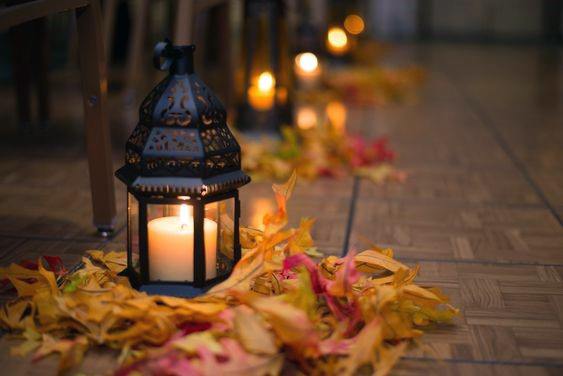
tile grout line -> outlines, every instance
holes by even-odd
[[[541,263],[521,262],[501,261],[487,260],[483,260],[475,259],[477,260],[451,259],[428,259],[412,257],[403,257],[397,256],[396,259],[400,261],[409,263],[430,262],[448,264],[469,264],[482,265],[505,266],[529,266],[552,267],[563,267],[563,264],[559,263]]]
[[[481,124],[490,131],[493,137],[497,143],[512,162],[516,168],[555,218],[561,227],[563,227],[563,218],[560,217],[555,208],[547,198],[542,190],[531,177],[523,163],[515,154],[510,146],[479,104],[474,100],[460,87],[451,79],[449,75],[442,71],[441,73],[446,77],[450,83],[461,96],[468,106],[480,121]]]
[[[356,210],[356,206],[357,200],[359,193],[359,189],[360,179],[358,176],[354,176],[353,184],[352,189],[352,195],[349,208],[348,215],[348,220],[346,226],[345,233],[345,237],[342,248],[342,252],[341,254],[343,258],[348,252],[349,243]]]
[[[493,365],[521,366],[528,367],[535,367],[558,368],[563,368],[563,363],[554,363],[534,361],[521,361],[499,360],[476,360],[456,358],[442,359],[438,358],[424,357],[404,356],[400,358],[403,360],[417,361],[428,362],[442,362],[458,364],[470,364]]]

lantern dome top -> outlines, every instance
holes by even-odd
[[[158,43],[155,48],[154,62],[157,69],[169,71],[169,75],[151,91],[141,104],[138,123],[126,144],[126,164],[116,172],[116,176],[135,191],[167,195],[189,195],[202,196],[208,194],[218,193],[237,188],[249,182],[250,178],[241,170],[241,149],[226,123],[226,112],[222,104],[214,94],[193,71],[193,54],[195,46],[173,46],[167,41]]]

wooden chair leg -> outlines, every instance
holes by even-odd
[[[176,45],[188,45],[193,43],[194,10],[195,0],[177,0],[177,10],[175,24],[175,30],[173,43]]]
[[[117,12],[118,0],[107,0],[104,2],[103,17],[103,32],[104,38],[105,56],[108,62],[111,62],[111,57],[113,45],[115,21],[115,17]]]
[[[139,86],[140,70],[140,62],[142,61],[143,51],[143,43],[145,39],[148,21],[148,16],[150,4],[149,0],[138,0],[131,3],[132,7],[132,18],[133,24],[127,59],[127,69],[128,73],[127,82],[127,90],[132,91],[133,94]],[[134,103],[134,98],[126,98],[133,102],[128,104]]]
[[[83,90],[85,120],[86,128],[86,139],[92,197],[94,224],[103,236],[113,231],[116,212],[110,132],[107,114],[107,89],[106,66],[104,55],[101,14],[99,0],[92,0],[88,6],[76,10],[77,25],[79,42],[79,57]]]
[[[221,90],[223,96],[224,104],[229,113],[234,110],[235,105],[234,100],[234,72],[235,68],[234,63],[232,47],[232,38],[228,38],[224,36],[231,35],[230,14],[232,5],[227,2],[220,5],[218,10],[219,28],[218,34],[221,35],[220,40],[220,47],[221,71],[225,78]]]
[[[13,78],[14,78],[16,97],[17,120],[20,127],[25,129],[30,128],[31,120],[31,100],[30,96],[31,74],[31,56],[29,56],[29,39],[32,34],[29,29],[29,24],[23,24],[10,28],[9,32],[11,45]]]
[[[34,30],[34,36],[37,40],[37,44],[39,49],[37,57],[34,60],[36,81],[38,96],[38,110],[40,126],[44,127],[48,124],[50,116],[48,71],[49,67],[49,48],[46,21],[45,17],[32,21]]]

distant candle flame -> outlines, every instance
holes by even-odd
[[[274,77],[271,72],[266,71],[262,73],[261,73],[258,78],[258,86],[259,90],[264,92],[269,91],[275,86],[276,82]]]
[[[338,52],[343,53],[347,49],[348,39],[346,33],[342,28],[338,27],[333,27],[328,30],[327,40],[329,48],[333,52]]]
[[[295,59],[295,61],[298,67],[304,72],[310,73],[315,71],[318,67],[318,60],[315,54],[314,54],[310,52],[306,52],[304,53],[298,54]]]
[[[347,116],[347,112],[346,108],[342,102],[338,101],[332,101],[327,104],[326,109],[326,114],[329,121],[333,128],[337,131],[341,133],[345,130],[346,120]]]
[[[360,34],[364,31],[365,25],[364,21],[361,16],[354,14],[352,14],[347,16],[344,22],[344,26],[347,31],[351,34],[356,35]]]
[[[302,107],[297,110],[296,123],[299,128],[305,130],[313,128],[316,126],[318,121],[316,111],[311,107]]]

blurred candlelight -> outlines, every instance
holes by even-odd
[[[332,101],[327,104],[326,109],[326,114],[327,118],[333,129],[339,133],[344,133],[346,128],[347,109],[342,102],[338,101]]]
[[[261,111],[265,111],[270,109],[273,107],[275,94],[275,86],[276,82],[274,76],[269,71],[265,71],[260,74],[257,80],[257,84],[251,86],[248,90],[248,99],[251,106],[255,109]]]
[[[356,35],[360,34],[364,31],[365,25],[364,21],[361,16],[354,14],[352,14],[347,16],[344,22],[344,26],[346,30],[347,31],[351,34]]]
[[[348,38],[345,31],[339,27],[333,27],[329,29],[327,36],[327,48],[329,52],[335,55],[342,55],[347,52],[349,47]]]
[[[317,126],[318,120],[317,114],[314,108],[310,106],[303,106],[298,108],[296,114],[296,123],[298,127],[303,130],[311,129]]]
[[[295,72],[297,77],[301,83],[310,85],[317,82],[321,72],[318,59],[316,55],[310,52],[299,53],[295,58]]]
[[[261,73],[258,78],[258,87],[261,91],[265,92],[273,89],[275,85],[275,79],[271,72],[267,71],[266,71],[262,73]]]
[[[251,210],[250,227],[255,228],[260,230],[264,230],[263,218],[265,214],[272,213],[276,210],[273,204],[269,199],[262,198],[258,198],[253,200],[252,199]]]

